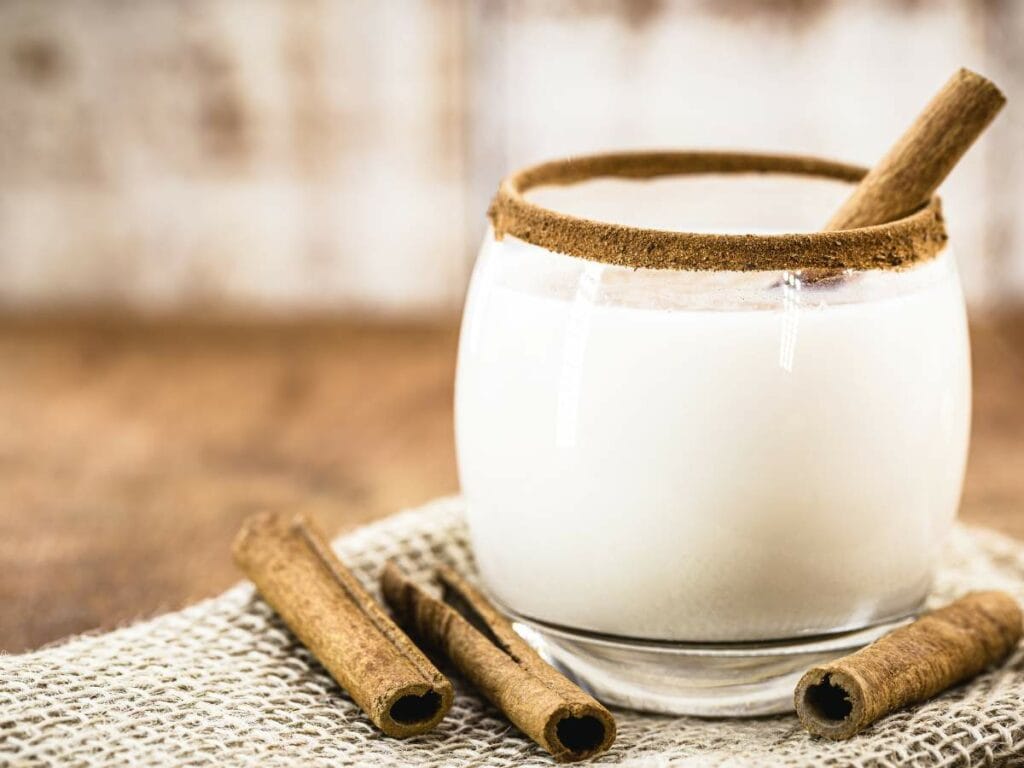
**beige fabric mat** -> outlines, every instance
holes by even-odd
[[[383,737],[289,634],[247,583],[209,601],[104,635],[82,637],[30,654],[0,657],[0,766],[183,766],[187,765],[342,766],[531,766],[552,764],[550,759],[457,680],[456,704],[436,732],[404,742]],[[1024,656],[1018,651],[1007,665],[914,710],[893,715],[849,742],[831,743],[808,738],[791,715],[742,721],[653,716],[618,710],[619,736],[613,749],[594,764],[653,766],[964,766],[1024,764]],[[462,569],[471,568],[459,499],[443,499],[360,530],[335,542],[341,556],[370,585],[384,560],[397,556],[410,571],[424,573],[438,560]],[[957,528],[945,556],[933,599],[939,603],[971,588],[1003,588],[1024,600],[1024,545],[986,530]]]

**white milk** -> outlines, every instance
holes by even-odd
[[[970,382],[967,330],[961,294],[950,254],[905,273],[867,272],[836,288],[771,286],[778,274],[636,272],[555,254],[509,237],[498,244],[488,235],[475,272],[463,324],[456,393],[458,460],[475,553],[486,586],[499,601],[524,616],[565,626],[634,637],[695,641],[777,639],[858,627],[913,611],[926,593],[936,553],[959,505],[969,426]]]

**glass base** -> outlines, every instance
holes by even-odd
[[[567,629],[510,614],[515,630],[547,661],[563,672],[604,703],[652,713],[704,716],[757,716],[792,712],[795,684],[809,667],[851,653],[910,620],[904,619],[845,633],[769,642],[705,644],[631,639]]]

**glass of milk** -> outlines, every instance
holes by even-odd
[[[498,195],[466,300],[455,393],[458,460],[473,547],[483,584],[528,640],[607,702],[650,711],[712,715],[770,713],[790,708],[794,681],[809,666],[860,647],[918,611],[928,591],[936,556],[959,506],[971,414],[969,346],[962,293],[938,215],[926,221],[924,211],[871,232],[817,233],[862,171],[822,160],[679,153],[645,165],[638,155],[561,161],[517,174],[511,198],[513,224],[496,236],[511,197]],[[803,268],[823,253],[838,265],[825,274]],[[678,244],[663,233],[696,232]],[[889,250],[890,239],[904,244],[898,260]],[[752,247],[758,257],[736,263]]]

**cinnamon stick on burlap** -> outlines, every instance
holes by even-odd
[[[440,569],[438,575],[444,589],[443,598],[436,598],[411,580],[393,563],[387,563],[382,578],[382,589],[386,600],[398,617],[411,631],[446,655],[467,679],[472,683],[522,731],[561,762],[581,760],[607,750],[615,738],[616,725],[608,710],[540,658],[515,632],[510,624],[484,597],[450,569]]]
[[[795,692],[795,707],[801,723],[811,734],[837,740],[851,737],[881,717],[910,704],[923,701],[1003,660],[1016,648],[1022,633],[1022,613],[1017,601],[1002,591],[973,592],[897,630],[849,656],[812,668],[800,679]]]
[[[323,535],[311,520],[303,516],[268,513],[253,516],[245,522],[233,545],[234,559],[290,629],[379,728],[388,736],[403,737],[420,734],[434,727],[450,709],[454,693],[451,684],[395,624],[339,560]]]

